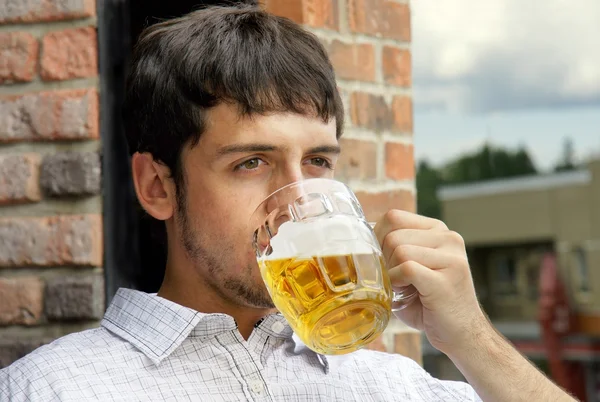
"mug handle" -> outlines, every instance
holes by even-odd
[[[404,287],[393,290],[392,305],[391,311],[398,311],[402,310],[410,304],[416,298],[418,293],[415,287],[411,285]],[[368,223],[372,230],[373,230],[377,222],[368,222]],[[386,265],[386,269],[388,268]]]

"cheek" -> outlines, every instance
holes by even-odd
[[[255,259],[255,254],[252,245],[252,239],[253,231],[250,225],[250,215],[248,203],[236,202],[205,202],[202,204],[198,203],[193,207],[187,207],[193,215],[193,221],[198,223],[196,225],[196,230],[200,231],[208,242],[213,243],[213,247],[218,247],[230,254],[231,258],[244,260]]]
[[[187,202],[188,215],[195,224],[196,230],[201,231],[204,238],[215,246],[219,246],[232,255],[229,257],[247,265],[247,261],[255,260],[255,254],[252,245],[252,236],[254,231],[250,226],[251,217],[253,213],[265,197],[260,186],[229,186],[226,181],[218,183],[215,181],[189,190]]]

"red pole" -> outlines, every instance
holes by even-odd
[[[539,319],[542,332],[542,340],[547,353],[551,377],[562,388],[572,393],[580,391],[573,389],[574,383],[571,379],[570,365],[562,360],[562,338],[571,331],[571,314],[564,284],[559,275],[555,253],[549,253],[544,256],[540,269],[539,294]]]

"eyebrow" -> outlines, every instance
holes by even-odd
[[[268,152],[280,150],[280,148],[275,146],[264,144],[257,144],[237,144],[221,147],[217,152],[218,156],[222,156],[230,154],[239,153],[266,152]]]
[[[311,154],[318,153],[333,154],[337,155],[341,153],[341,147],[338,145],[322,145],[324,146],[319,146],[309,149],[307,153]]]
[[[283,150],[283,148],[266,144],[252,143],[250,144],[235,144],[226,146],[221,148],[217,151],[217,155],[221,156],[238,153],[268,152],[279,151]],[[315,147],[309,149],[307,153],[312,154],[317,153],[336,154],[340,154],[341,150],[340,146],[336,145],[324,145]]]

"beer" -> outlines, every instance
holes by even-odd
[[[274,303],[290,324],[294,331],[307,346],[319,353],[328,354],[342,354],[351,352],[368,344],[384,330],[390,318],[392,291],[381,254],[374,250],[365,249],[363,245],[359,253],[308,257],[295,257],[275,259],[264,259],[259,262],[261,272]]]
[[[252,241],[261,275],[276,307],[285,317],[298,337],[311,349],[322,354],[344,354],[362,348],[383,332],[389,321],[392,309],[403,308],[416,294],[413,288],[393,293],[379,243],[353,192],[344,184],[331,179],[315,178],[292,183],[277,190],[260,203],[251,217],[249,224],[253,234]]]

